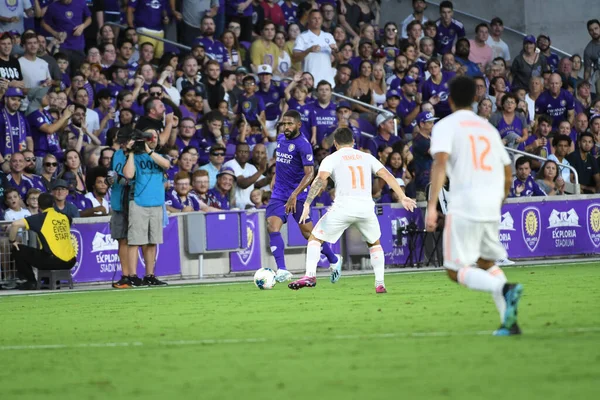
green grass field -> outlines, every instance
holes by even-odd
[[[294,292],[280,284],[270,291],[260,291],[251,284],[195,285],[165,288],[95,291],[66,294],[0,297],[0,399],[13,399],[365,399],[388,398],[419,399],[591,399],[600,397],[600,264],[573,264],[562,266],[505,269],[510,281],[518,281],[526,285],[519,315],[524,334],[520,337],[493,337],[489,334],[500,324],[492,301],[488,294],[470,291],[450,282],[443,273],[401,273],[386,276],[387,295],[375,295],[372,276],[342,278],[336,286],[321,278],[316,288]]]

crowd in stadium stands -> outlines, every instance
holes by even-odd
[[[552,51],[549,35],[526,36],[520,49],[510,49],[502,39],[504,23],[500,17],[479,25],[470,33],[454,15],[452,2],[441,1],[438,21],[426,20],[424,0],[412,0],[414,12],[408,16],[384,16],[377,0],[316,0],[299,2],[268,0],[11,0],[0,8],[0,182],[3,219],[14,220],[38,212],[37,198],[41,192],[52,192],[59,208],[75,216],[109,215],[111,157],[119,147],[119,129],[132,126],[159,131],[162,142],[158,150],[172,165],[165,175],[165,203],[169,212],[265,208],[276,167],[278,121],[286,110],[298,110],[302,119],[301,132],[313,146],[315,165],[334,149],[332,134],[337,127],[350,127],[355,134],[355,146],[378,157],[404,187],[408,196],[425,200],[432,160],[429,151],[432,124],[451,113],[447,84],[456,74],[474,77],[478,94],[472,110],[497,128],[506,146],[549,159],[516,158],[512,197],[564,195],[575,178],[565,164],[576,168],[583,193],[600,193],[600,97],[600,23],[595,18],[577,29],[587,29],[591,38],[582,56],[561,57]],[[399,200],[384,183],[375,181],[373,198],[385,204]],[[324,190],[315,203],[324,207],[335,199],[334,190]],[[337,93],[390,112],[376,112],[363,105],[339,99]],[[189,51],[155,38],[167,38],[190,47]]]

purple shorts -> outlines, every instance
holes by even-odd
[[[283,223],[287,223],[287,216],[285,208],[286,201],[278,199],[271,199],[266,209],[266,218],[273,216],[279,217],[283,222]],[[299,222],[303,210],[304,200],[298,200],[296,203],[296,210],[293,214],[294,219]],[[311,222],[310,214],[305,222],[306,223]]]

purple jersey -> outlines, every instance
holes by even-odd
[[[63,159],[63,153],[60,144],[58,133],[51,134],[47,134],[41,131],[39,128],[45,124],[51,125],[53,122],[52,117],[44,110],[37,110],[28,115],[27,119],[31,130],[31,135],[34,142],[35,156],[42,156],[42,157],[48,153],[55,155],[59,161]]]
[[[230,208],[229,195],[227,194],[223,195],[216,187],[209,190],[207,194],[211,200],[210,201],[212,207],[218,208],[222,210],[229,210]]]
[[[325,136],[329,131],[331,126],[338,126],[338,121],[336,111],[336,105],[331,101],[326,107],[322,107],[320,103],[316,102],[312,107],[311,120],[311,128],[316,126],[317,134],[317,143],[320,144]]]
[[[552,154],[552,150],[551,143],[552,140],[547,138],[546,144],[540,151],[537,155],[541,157],[546,158],[550,155]],[[530,135],[527,140],[519,145],[518,150],[525,151],[525,147],[531,145],[534,141],[538,139],[538,136],[534,135]]]
[[[535,181],[532,176],[528,176],[524,182],[519,179],[515,177],[512,183],[509,197],[516,197],[516,188],[519,186],[524,185],[525,187],[523,191],[521,192],[520,197],[542,196],[546,196],[546,194],[539,186]]]
[[[259,90],[254,94],[263,101],[265,108],[265,114],[267,122],[268,121],[278,120],[281,114],[280,103],[281,99],[284,98],[283,90],[279,87],[272,83],[267,91],[262,90],[262,85],[260,85]]]
[[[300,131],[309,141],[311,136],[311,113],[312,107],[306,101],[304,105],[300,105],[296,99],[292,97],[287,103],[290,110],[295,110],[299,112],[301,117],[302,124],[300,128]]]
[[[93,208],[93,205],[90,199],[86,198],[84,194],[78,193],[72,193],[67,196],[66,200],[76,206],[79,211],[84,211],[82,210]]]
[[[248,122],[258,121],[258,116],[261,112],[265,111],[265,106],[263,100],[255,94],[249,97],[244,94],[242,94],[239,99],[239,107],[241,108],[238,112],[242,113],[245,117]]]
[[[490,123],[498,129],[500,136],[503,140],[507,135],[513,133],[521,137],[523,129],[527,127],[527,123],[524,117],[520,114],[515,114],[513,120],[510,124],[506,122],[502,114],[498,113],[493,115],[490,119]]]
[[[556,129],[562,121],[567,120],[569,110],[574,110],[574,99],[571,93],[564,89],[560,89],[560,92],[556,98],[553,97],[549,91],[544,91],[535,102],[535,115],[546,114],[553,118],[553,121],[552,127]]]
[[[449,93],[448,88],[448,82],[455,76],[455,72],[446,71],[442,71],[442,78],[439,84],[434,83],[431,77],[426,81],[424,83],[422,89],[423,101],[427,101],[434,96],[438,96],[440,99],[439,103],[434,106],[436,117],[442,118],[448,115],[452,112],[448,102]]]
[[[184,141],[180,136],[177,136],[176,140],[175,141],[175,145],[177,148],[179,153],[181,153],[185,147],[190,146],[192,146],[197,149],[200,147],[200,141],[197,137],[193,137],[189,140],[187,144]]]
[[[555,53],[551,53],[550,55],[546,56],[546,61],[552,72],[557,72],[558,66],[560,60],[559,56]]]
[[[199,44],[204,45],[205,51],[206,56],[217,61],[222,68],[224,62],[229,62],[229,55],[225,48],[221,42],[217,40],[212,40],[206,37],[194,39],[194,45]]]
[[[6,176],[11,187],[16,189],[23,200],[24,200],[28,191],[29,190],[35,187],[35,186],[32,180],[24,175],[21,175],[20,182],[16,182],[12,174],[5,175]]]
[[[87,18],[92,16],[85,0],[76,0],[68,4],[57,1],[49,5],[43,19],[51,28],[58,32],[65,32],[67,35],[65,40],[61,45],[61,49],[66,50],[70,50],[83,51],[85,46],[84,35],[74,36],[73,33],[76,27],[84,23]]]
[[[231,16],[245,17],[249,17],[252,16],[253,12],[253,7],[252,2],[242,13],[238,13],[237,9],[238,5],[245,2],[245,0],[229,0],[225,3],[227,3],[227,10],[226,15]]]
[[[158,31],[163,30],[163,22],[162,24],[163,17],[162,12],[168,9],[166,0],[129,0],[128,8],[134,8],[134,23],[136,28],[145,28]]]
[[[465,30],[463,24],[459,21],[453,19],[448,27],[444,26],[441,19],[436,20],[437,32],[435,39],[436,52],[441,55],[452,52],[452,48],[456,39],[460,38],[465,36]]]
[[[396,110],[396,115],[402,117],[402,130],[404,134],[412,134],[416,125],[417,127],[416,116],[411,123],[407,127],[404,122],[406,118],[417,106],[416,102],[407,98],[400,90],[400,102]]]
[[[286,24],[287,25],[291,24],[292,23],[297,23],[297,8],[298,8],[297,4],[292,2],[291,2],[289,6],[288,3],[284,1],[279,1],[278,5],[279,5],[282,10]]]
[[[191,206],[194,211],[200,211],[200,205],[198,200],[195,196],[186,195],[185,198],[181,198],[176,192],[175,190],[167,190],[165,194],[165,204],[176,209],[181,210],[187,206]]]
[[[282,134],[277,137],[276,162],[276,176],[271,198],[287,201],[292,193],[299,185],[305,175],[304,166],[314,166],[312,147],[309,141],[302,135],[292,139],[288,139]],[[298,201],[305,200],[308,192],[308,188],[297,196]]]

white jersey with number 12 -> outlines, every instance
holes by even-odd
[[[369,213],[373,213],[373,209],[374,203],[372,197],[372,174],[376,174],[381,169],[385,167],[379,161],[371,155],[352,148],[344,147],[325,158],[320,165],[319,172],[323,171],[329,172],[335,183],[335,200],[334,205],[340,205],[357,201],[361,202]]]
[[[449,153],[447,172],[450,182],[448,213],[460,216],[470,220],[479,221],[499,221],[501,206],[504,196],[504,188],[505,182],[504,167],[512,162],[504,147],[497,129],[488,122],[471,111],[460,110],[439,121],[433,128],[430,150],[432,157],[437,153]]]

